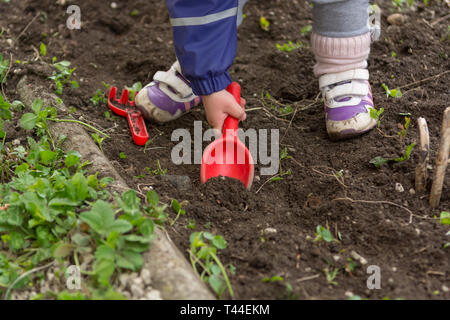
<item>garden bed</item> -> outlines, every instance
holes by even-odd
[[[187,212],[166,228],[172,239],[188,260],[189,236],[197,230],[224,236],[228,247],[220,251],[219,257],[228,270],[235,297],[241,299],[278,299],[289,298],[312,299],[344,299],[348,297],[404,299],[450,299],[450,248],[443,248],[449,242],[448,227],[435,218],[450,210],[449,171],[445,180],[440,205],[435,211],[429,208],[427,194],[417,194],[414,189],[414,172],[419,150],[414,149],[409,160],[376,168],[369,161],[378,156],[388,158],[401,156],[409,145],[418,141],[416,118],[425,117],[430,127],[432,159],[436,156],[443,110],[448,106],[449,34],[446,20],[438,20],[449,10],[446,2],[434,1],[427,7],[418,1],[413,10],[405,5],[402,14],[408,18],[401,26],[389,25],[386,19],[393,9],[390,1],[377,1],[383,10],[381,39],[373,44],[369,67],[376,108],[385,108],[379,128],[358,139],[332,143],[327,137],[317,82],[312,73],[313,57],[309,46],[311,11],[306,1],[250,1],[245,8],[246,17],[239,31],[239,45],[237,58],[230,71],[233,79],[240,82],[243,96],[248,100],[248,119],[241,125],[245,128],[264,129],[280,129],[280,142],[284,157],[281,161],[282,180],[268,181],[271,177],[260,175],[260,166],[256,165],[255,179],[251,192],[232,181],[218,181],[200,185],[200,165],[174,165],[170,157],[172,149],[177,143],[171,141],[172,131],[186,127],[192,134],[194,121],[203,121],[203,128],[208,128],[202,108],[197,108],[176,121],[163,125],[147,122],[151,142],[144,148],[133,145],[126,120],[106,114],[107,107],[103,102],[95,106],[91,100],[97,89],[106,91],[102,83],[124,87],[137,82],[148,83],[156,71],[167,69],[175,60],[168,15],[163,1],[117,1],[118,8],[113,9],[108,1],[77,1],[82,13],[81,31],[66,29],[66,7],[48,0],[39,3],[28,1],[0,3],[1,27],[5,28],[0,41],[2,56],[22,63],[13,63],[4,91],[11,101],[18,98],[15,87],[22,76],[51,85],[52,57],[69,61],[76,69],[72,78],[78,82],[79,88],[64,88],[61,97],[73,116],[107,132],[111,137],[102,143],[103,151],[129,186],[142,193],[153,188],[168,205],[176,198]],[[381,273],[381,290],[369,290],[366,283],[368,265],[380,266]],[[6,141],[26,141],[25,131],[10,129]],[[276,45],[291,41],[304,44],[291,52],[277,50]],[[406,137],[398,138],[399,124],[405,124],[405,114],[412,118]],[[388,97],[381,84],[402,90],[402,98]],[[270,23],[268,31],[261,30],[259,20],[264,15]],[[47,52],[45,58],[39,51],[40,43],[45,43]],[[170,213],[171,222],[175,219],[176,213]]]

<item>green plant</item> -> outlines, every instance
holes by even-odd
[[[231,297],[233,297],[234,293],[226,270],[217,255],[217,251],[225,249],[227,245],[225,239],[221,236],[202,231],[203,232],[195,232],[190,235],[190,260],[193,268],[196,273],[199,274],[202,280],[209,284],[220,299],[227,288]],[[201,268],[201,272],[197,269],[199,264]]]
[[[331,271],[327,268],[326,268],[323,270],[326,276],[327,282],[333,285],[337,286],[338,284],[335,280],[338,274],[340,269],[339,268],[335,268]]]
[[[125,153],[124,152],[120,152],[119,157],[121,159],[126,159],[127,157]]]
[[[409,117],[405,117],[405,123],[404,125],[400,125],[401,127],[401,129],[398,133],[398,135],[401,142],[406,136],[409,128],[409,127],[411,120],[411,118]]]
[[[399,163],[410,159],[410,156],[412,151],[416,144],[417,143],[414,143],[407,146],[405,151],[403,155],[399,157],[395,158],[385,158],[378,156],[369,161],[371,162],[370,163],[374,165],[375,167],[379,169],[383,164],[395,162],[393,163]]]
[[[288,155],[287,148],[285,148],[281,151],[280,156],[280,158],[279,173],[275,176],[270,179],[271,182],[279,181],[285,179],[282,177],[293,174],[291,169],[285,170],[283,169],[281,164],[283,160],[291,159],[292,157]]]
[[[299,42],[294,43],[291,41],[289,41],[289,42],[282,45],[281,45],[278,43],[275,45],[278,50],[284,52],[288,52],[288,53],[294,50],[302,48],[304,46],[302,41],[297,41]]]
[[[182,209],[182,204],[181,204],[175,199],[173,199],[172,202],[172,208],[176,215],[175,219],[172,221],[170,225],[173,226],[181,215],[185,215],[186,213],[186,211]]]
[[[133,17],[138,15],[139,14],[139,10],[135,9],[134,9],[130,12],[130,16],[132,16]]]
[[[186,227],[189,229],[195,229],[196,225],[196,221],[195,220],[191,220],[191,218],[188,222],[188,225]]]
[[[268,100],[268,101],[270,104],[271,109],[276,110],[282,116],[286,116],[293,113],[294,110],[292,106],[288,104],[282,104],[275,99],[269,94],[271,93],[266,92],[263,97],[264,100]]]
[[[56,88],[56,93],[62,96],[63,89],[66,84],[70,83],[72,88],[78,88],[79,86],[78,82],[74,80],[71,80],[71,77],[76,68],[69,68],[71,64],[69,61],[64,61],[56,62],[56,57],[52,58],[53,67],[57,70],[53,71],[52,75],[49,79],[53,80],[55,84]]]
[[[40,54],[45,57],[47,54],[47,48],[45,44],[43,43],[41,43],[40,46]]]
[[[137,82],[133,84],[132,87],[126,87],[127,90],[129,90],[129,100],[132,101],[134,100],[135,96],[142,88],[143,87],[141,82]]]
[[[148,173],[148,174],[153,175],[165,175],[168,171],[168,169],[162,169],[159,159],[155,162],[157,162],[157,169],[152,170],[148,167],[145,168]]]
[[[261,16],[259,22],[260,28],[265,31],[269,31],[270,22],[263,16]]]
[[[10,110],[11,106],[11,104],[4,100],[4,99],[1,93],[0,96],[0,138],[5,138],[6,134],[4,130],[4,122],[12,119],[12,114]]]
[[[311,25],[307,25],[303,27],[302,27],[300,31],[302,35],[306,35],[308,33],[312,31],[312,27]]]
[[[402,11],[404,6],[407,5],[410,7],[411,7],[414,5],[414,1],[416,0],[392,0],[392,4],[397,10]],[[427,1],[429,0],[423,0],[423,3],[427,5],[428,4]]]
[[[329,229],[324,227],[320,225],[319,224],[316,228],[315,239],[312,241],[315,242],[325,241],[328,242],[340,242],[336,239],[335,239],[329,230]]]
[[[142,204],[135,191],[130,190],[114,197],[104,188],[113,180],[109,178],[98,179],[98,174],[87,175],[84,168],[88,163],[81,163],[79,152],[65,152],[59,148],[65,138],[60,136],[54,146],[49,142],[48,131],[43,130],[40,142],[28,137],[26,150],[22,145],[12,149],[4,149],[0,152],[12,175],[8,181],[4,181],[0,187],[0,239],[9,249],[7,255],[0,251],[0,293],[8,299],[12,290],[22,288],[39,280],[39,274],[28,273],[53,260],[60,274],[64,274],[64,266],[58,262],[68,261],[79,266],[79,254],[94,252],[94,261],[87,266],[92,266],[92,271],[81,270],[87,290],[80,294],[65,293],[46,293],[56,299],[121,298],[111,287],[110,280],[112,276],[125,270],[138,271],[142,265],[142,253],[147,250],[153,237],[154,223],[164,222],[166,205],[159,205],[158,195],[153,190],[147,193],[146,203]],[[38,101],[32,106],[35,112],[42,111],[42,104]],[[109,199],[116,199],[116,204],[105,202]],[[40,294],[34,299],[43,299],[46,295]],[[40,128],[29,125],[36,130]]]
[[[282,276],[276,275],[271,277],[266,277],[262,278],[262,282],[265,283],[277,283],[277,282],[285,285],[286,293],[288,301],[289,300],[294,300],[298,299],[299,295],[294,293],[293,292],[293,288],[291,284],[285,281],[285,280]]]
[[[102,153],[103,153],[102,144],[106,138],[104,137],[100,137],[98,134],[94,133],[92,134],[91,135],[91,136],[93,139],[98,145]]]
[[[108,95],[101,90],[102,89],[97,89],[96,93],[94,95],[90,100],[93,104],[95,106],[97,106],[101,104],[106,104],[108,101],[107,96]],[[102,82],[103,88],[104,86],[107,91],[110,87],[110,85],[109,85],[103,81]]]
[[[444,225],[450,225],[450,212],[444,211],[440,213],[440,223]]]
[[[401,90],[399,88],[395,89],[389,89],[386,84],[383,83],[382,86],[386,93],[386,95],[395,98],[401,98],[402,96]]]
[[[370,117],[377,121],[377,126],[380,127],[381,123],[381,116],[384,112],[384,108],[381,108],[378,110],[374,108],[370,108],[369,110],[370,114]]]
[[[0,54],[0,84],[2,84],[6,83],[6,75],[9,68],[9,64],[10,64],[9,60],[4,59],[2,54]]]

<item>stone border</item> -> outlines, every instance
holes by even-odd
[[[215,300],[216,298],[193,270],[191,266],[172,242],[168,234],[159,228],[155,229],[156,238],[153,242],[148,252],[144,254],[144,268],[150,270],[153,288],[159,290],[163,299],[172,300]],[[67,138],[63,146],[64,150],[77,150],[82,156],[83,161],[89,160],[92,164],[89,169],[93,173],[97,172],[104,177],[112,177],[116,181],[109,187],[113,191],[121,192],[130,189],[110,162],[100,150],[90,136],[81,125],[74,123],[61,123],[53,122],[48,125],[53,136],[65,135]],[[55,106],[62,115],[69,119],[68,111],[64,103],[58,103],[58,97],[42,84],[31,84],[25,75],[17,85],[17,91],[22,102],[29,108],[36,97],[42,99],[46,105]]]

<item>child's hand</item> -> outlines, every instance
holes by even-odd
[[[246,119],[245,107],[246,101],[242,97],[239,105],[233,96],[226,90],[222,90],[206,96],[202,96],[203,103],[206,113],[207,119],[209,123],[213,128],[221,133],[224,122],[226,118],[230,115],[242,121]]]

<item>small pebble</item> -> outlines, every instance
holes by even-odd
[[[449,289],[445,284],[444,286],[443,284],[442,289],[444,292],[448,292],[449,290]]]
[[[350,297],[354,296],[354,294],[350,291],[346,291],[345,294],[345,296]]]
[[[132,285],[130,289],[132,294],[135,299],[139,298],[143,296],[144,292],[142,288],[136,285]]]
[[[400,183],[396,183],[395,185],[395,189],[396,191],[401,193],[404,192],[404,188],[403,187]]]
[[[409,192],[411,195],[415,195],[416,193],[415,189],[411,188],[409,191]]]
[[[119,277],[119,281],[121,286],[125,288],[127,285],[129,278],[129,274],[121,274]]]
[[[264,234],[267,235],[273,235],[277,233],[277,230],[274,228],[269,227],[269,228],[264,229]]]
[[[6,41],[9,46],[12,46],[13,44],[13,40],[11,39],[7,39]]]
[[[142,269],[140,276],[143,281],[145,285],[150,285],[151,283],[151,274],[149,270],[147,269]]]
[[[146,294],[146,299],[151,300],[162,300],[161,296],[159,291],[155,290],[152,290]]]
[[[134,279],[133,280],[133,284],[140,287],[143,287],[144,282],[142,278],[136,278]]]
[[[19,139],[16,139],[12,141],[12,145],[15,146],[20,145],[20,143],[21,143]]]
[[[363,265],[367,264],[367,260],[356,252],[355,251],[351,251],[350,256],[354,259],[358,261]]]
[[[112,9],[116,9],[117,7],[117,3],[116,2],[112,2],[110,6],[111,6]]]
[[[406,22],[407,18],[405,15],[397,13],[395,13],[388,16],[387,20],[389,24],[394,25],[400,26],[404,24]]]

